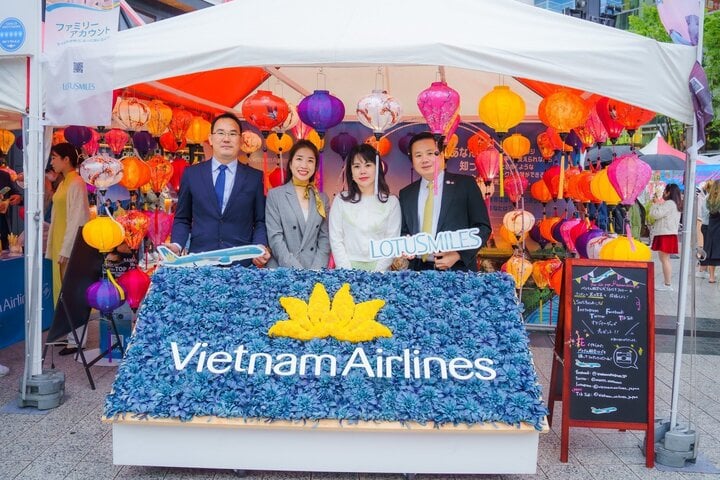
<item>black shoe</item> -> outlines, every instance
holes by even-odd
[[[66,347],[59,351],[57,355],[64,356],[70,355],[75,353],[79,350],[78,349],[77,347],[67,347],[66,345]]]

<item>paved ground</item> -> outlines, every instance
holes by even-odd
[[[56,367],[66,374],[66,401],[62,406],[44,415],[0,414],[0,479],[209,479],[236,478],[232,472],[219,470],[198,470],[118,466],[112,464],[112,434],[109,426],[100,423],[105,398],[114,378],[116,368],[98,367],[92,368],[98,390],[90,390],[82,368],[69,358],[55,356]],[[715,465],[720,466],[720,385],[717,380],[720,367],[720,290],[705,279],[696,279],[697,297],[698,336],[695,345],[687,339],[684,360],[680,410],[684,423],[689,415],[700,433],[700,453]],[[541,436],[536,478],[561,479],[587,478],[602,479],[654,479],[719,478],[715,476],[684,472],[668,472],[644,468],[644,458],[638,445],[642,442],[642,432],[620,432],[612,430],[572,429],[569,461],[566,465],[559,461],[559,421],[550,433]],[[658,292],[656,299],[658,322],[656,377],[656,418],[668,418],[671,395],[675,320],[677,296],[676,292]],[[11,374],[0,379],[0,407],[15,400],[25,345],[18,344],[0,351],[0,363],[10,366]],[[246,478],[274,480],[297,479],[402,479],[401,475],[327,474],[284,472],[251,472]],[[533,348],[538,372],[546,392],[550,373],[552,340],[548,333],[532,333]],[[444,475],[418,475],[418,479],[465,479],[496,478],[500,476]],[[674,285],[677,286],[678,263],[675,259]],[[656,283],[662,282],[658,263]],[[556,413],[562,406],[557,403]]]

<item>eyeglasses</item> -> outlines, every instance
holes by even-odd
[[[219,137],[224,137],[222,138],[228,137],[233,140],[238,138],[240,135],[240,133],[236,131],[225,132],[225,131],[220,130],[212,133],[215,135]]]

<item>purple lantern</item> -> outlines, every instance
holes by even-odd
[[[584,144],[575,131],[576,130],[571,130],[566,136],[564,142],[568,145],[572,147],[574,152],[580,152],[584,149]]]
[[[539,244],[541,248],[544,248],[549,242],[544,238],[540,232],[539,225],[539,221],[530,229],[529,234],[532,240]]]
[[[299,103],[297,108],[299,117],[302,122],[310,126],[316,130],[322,140],[327,130],[339,124],[343,119],[345,115],[345,108],[341,100],[331,94],[326,90],[315,90],[312,94],[306,97]]]
[[[23,149],[24,145],[23,141],[22,132],[21,132],[16,135],[15,144],[15,145],[21,152]]]
[[[71,125],[64,129],[64,135],[66,140],[74,146],[79,149],[89,141],[92,139],[92,132],[90,128],[82,126]]]
[[[90,285],[86,291],[86,298],[89,305],[98,310],[104,315],[108,315],[125,302],[124,293],[120,290],[108,279],[102,279]]]
[[[336,153],[341,156],[344,161],[351,149],[358,145],[358,142],[355,137],[346,132],[342,132],[333,138],[330,143],[331,149]]]
[[[409,145],[411,140],[416,133],[415,132],[411,132],[406,134],[398,140],[398,147],[402,153],[408,156],[410,155],[409,149]]]
[[[564,241],[564,239],[561,234],[562,225],[568,221],[568,219],[562,219],[554,225],[551,230],[552,236],[556,241],[558,243],[562,245],[566,248],[568,248]]]
[[[577,237],[575,244],[577,252],[582,258],[588,258],[588,254],[587,247],[589,242],[594,238],[604,235],[604,231],[597,228],[593,228]]]
[[[146,131],[137,131],[132,135],[132,139],[133,145],[136,150],[141,157],[145,157],[149,151],[153,150],[157,147],[157,143],[150,133]]]

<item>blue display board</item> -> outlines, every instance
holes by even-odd
[[[0,276],[3,280],[0,284],[0,349],[25,339],[24,316],[25,312],[24,271],[24,257],[18,258],[4,259],[0,260]],[[42,321],[43,330],[49,328],[53,317],[52,286],[52,272],[50,260],[45,259],[43,263],[42,308],[43,306]]]

